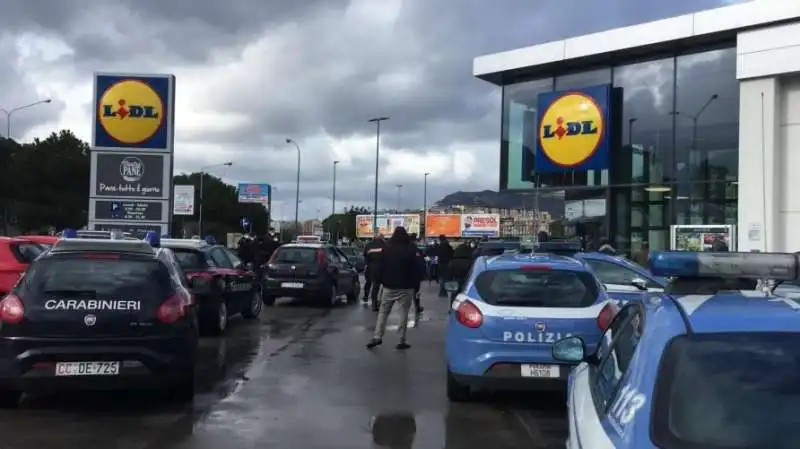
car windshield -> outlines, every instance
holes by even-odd
[[[481,256],[493,256],[500,255],[504,253],[509,252],[516,251],[520,249],[521,245],[514,243],[508,243],[506,244],[486,244],[478,246],[478,254]]]
[[[593,304],[597,299],[599,292],[598,284],[590,273],[564,270],[528,270],[512,269],[485,271],[478,276],[475,282],[475,287],[481,299],[489,304],[525,307],[586,307]]]
[[[797,448],[800,438],[800,383],[800,333],[752,333],[716,334],[694,334],[676,338],[669,346],[664,357],[657,387],[654,421],[654,437],[659,447],[682,449],[706,448],[725,449],[782,449]]]
[[[282,247],[277,250],[273,262],[278,263],[305,264],[314,264],[317,260],[317,248],[307,247]]]
[[[181,266],[184,270],[195,270],[208,268],[203,254],[197,250],[185,248],[171,248],[176,258]]]

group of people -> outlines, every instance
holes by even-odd
[[[251,264],[258,278],[262,279],[262,265],[268,262],[275,250],[280,246],[271,235],[267,234],[266,236],[258,236],[254,237],[250,235],[243,235],[237,243],[237,254],[244,264]]]

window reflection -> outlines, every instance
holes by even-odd
[[[539,94],[553,91],[553,83],[552,78],[548,78],[504,86],[503,99],[503,120],[501,150],[501,188],[516,189],[534,188],[532,180],[533,158],[536,142],[536,125],[538,121],[536,108]]]

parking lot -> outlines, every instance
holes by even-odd
[[[131,449],[158,448],[350,448],[391,447],[435,448],[562,448],[567,434],[563,394],[488,395],[471,404],[449,404],[445,396],[445,368],[443,354],[443,330],[447,312],[446,300],[437,298],[433,286],[428,286],[423,293],[424,314],[418,326],[409,332],[410,351],[396,352],[391,331],[384,345],[371,352],[363,347],[370,337],[376,314],[358,305],[342,305],[332,310],[312,308],[281,299],[275,307],[266,309],[258,322],[233,321],[225,337],[202,339],[197,365],[197,395],[192,406],[166,405],[153,396],[119,393],[85,393],[69,395],[24,397],[21,409],[0,411],[0,449],[62,449],[92,447]]]

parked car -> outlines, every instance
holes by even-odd
[[[212,245],[203,240],[175,239],[163,239],[159,242],[162,247],[171,249],[189,281],[199,307],[200,330],[205,334],[220,335],[227,329],[229,317],[239,314],[248,319],[253,319],[259,316],[263,307],[262,290],[253,271],[249,269],[233,251],[221,245]]]
[[[0,295],[3,295],[11,291],[14,286],[32,262],[46,249],[37,243],[24,237],[0,237]]]
[[[355,302],[360,292],[360,282],[358,272],[345,255],[335,246],[322,243],[290,243],[279,247],[273,254],[267,265],[266,276],[263,283],[265,303],[272,304],[277,297],[287,297],[300,298],[311,301],[313,304],[326,307],[333,307],[339,303],[341,295],[345,295],[348,303]]]
[[[353,266],[354,266],[359,273],[363,273],[365,269],[366,263],[363,254],[359,249],[359,248],[347,246],[343,246],[338,248],[348,259]]]

